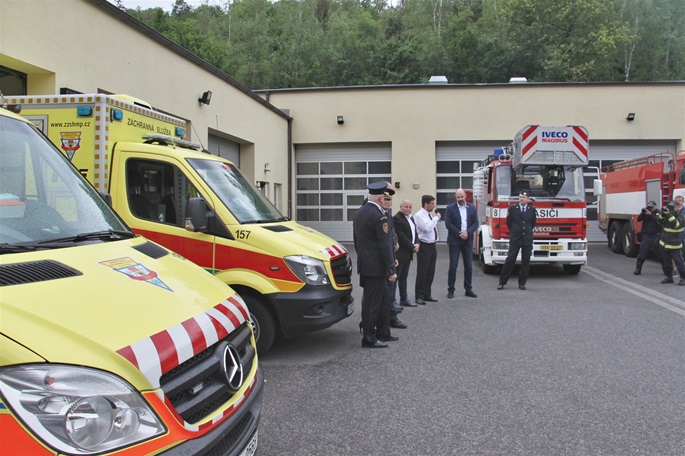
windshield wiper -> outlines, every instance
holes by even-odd
[[[0,254],[11,253],[17,253],[37,250],[36,246],[30,245],[20,245],[5,243],[0,243]]]
[[[66,243],[78,243],[91,240],[112,241],[123,239],[127,239],[135,237],[135,235],[132,231],[114,230],[108,230],[94,232],[83,233],[73,236],[48,240],[36,243],[36,245],[43,247],[59,247]]]
[[[255,220],[251,220],[241,221],[241,224],[256,224],[273,223],[280,220],[276,220],[272,219],[271,220],[261,219],[253,219]]]

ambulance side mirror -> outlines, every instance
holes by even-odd
[[[603,192],[602,189],[603,188],[602,181],[599,179],[595,179],[593,182],[593,192],[595,196],[601,196]]]
[[[204,199],[195,197],[196,198],[188,198],[187,215],[185,222],[185,230],[193,232],[207,232],[208,228],[208,220],[206,207],[206,203]]]

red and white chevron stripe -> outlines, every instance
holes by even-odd
[[[347,254],[348,250],[342,245],[337,243],[327,248],[321,249],[320,252],[326,255],[330,258],[335,258]]]
[[[225,337],[249,318],[245,303],[236,293],[214,307],[170,328],[116,351],[140,370],[153,388],[159,388],[161,375],[176,367]]]

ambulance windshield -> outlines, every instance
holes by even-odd
[[[99,196],[95,190],[54,146],[31,125],[16,119],[0,114],[0,253],[9,253],[13,251],[68,247],[78,242],[96,242],[120,239],[133,234]]]
[[[249,183],[235,165],[217,160],[195,159],[187,159],[190,164],[230,211],[239,223],[243,224],[256,223],[269,223],[288,220],[272,204],[265,195],[260,192]]]
[[[585,193],[582,168],[559,165],[522,165],[512,169],[510,196],[515,197],[522,191],[529,191],[529,196],[537,200],[554,199],[560,199],[570,201],[585,201]]]

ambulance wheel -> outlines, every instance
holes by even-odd
[[[608,236],[610,249],[615,253],[623,253],[623,248],[621,240],[622,234],[622,225],[618,222],[612,222],[610,226]]]
[[[276,329],[274,319],[269,310],[258,298],[250,295],[243,295],[242,297],[248,308],[250,319],[252,323],[257,347],[258,354],[264,354],[270,349],[275,339]]]
[[[639,251],[639,247],[634,241],[635,237],[634,232],[632,228],[630,223],[626,223],[623,228],[622,233],[622,247],[624,252],[626,256],[633,258],[638,256]]]
[[[579,273],[581,269],[581,265],[573,265],[563,264],[563,269],[565,273],[571,275],[575,275]]]

